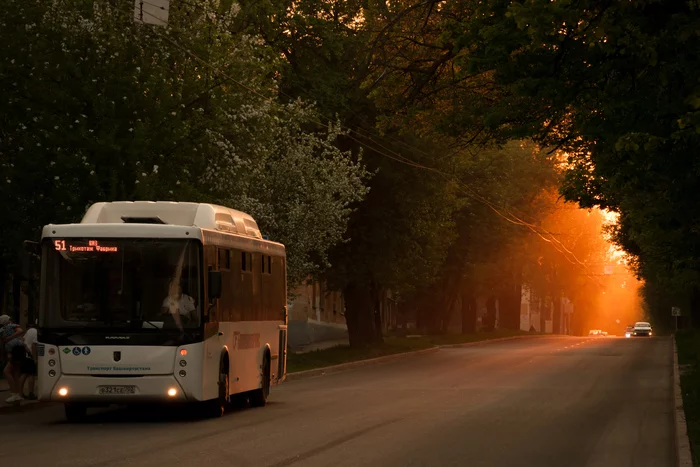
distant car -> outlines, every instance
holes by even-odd
[[[649,322],[636,322],[632,332],[632,336],[639,337],[645,337],[652,336],[652,328]]]
[[[631,337],[633,332],[634,332],[634,325],[630,325],[626,327],[625,332],[625,338],[629,338]]]

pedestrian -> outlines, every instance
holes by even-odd
[[[20,402],[24,399],[21,394],[21,388],[18,387],[20,371],[24,359],[18,359],[20,352],[13,350],[18,346],[24,354],[24,343],[21,337],[24,332],[17,324],[13,323],[8,315],[0,315],[0,345],[8,360],[4,367],[3,374],[9,384],[11,395],[5,402],[10,403]]]
[[[30,400],[36,400],[35,389],[37,370],[37,330],[35,326],[29,324],[29,328],[23,336],[26,357],[20,367],[20,374],[19,383],[20,395],[24,396],[24,391],[25,383],[28,383],[29,394],[25,397]]]

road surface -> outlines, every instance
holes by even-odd
[[[672,466],[674,460],[671,393],[671,340],[666,338],[638,339],[545,337],[502,342],[437,352],[325,376],[289,382],[273,390],[271,403],[265,408],[240,410],[215,420],[193,420],[183,416],[118,410],[96,410],[85,424],[67,425],[60,406],[50,406],[19,413],[0,413],[2,467],[26,466],[81,467],[231,466],[236,467],[341,466],[533,466],[540,467],[615,466]]]

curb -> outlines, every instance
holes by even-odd
[[[675,336],[672,337],[673,349],[673,367],[672,378],[674,399],[673,414],[675,436],[676,464],[679,467],[692,467],[693,465],[689,439],[687,433],[687,427],[683,403],[679,371],[677,350]]]
[[[403,352],[390,355],[340,364],[292,373],[288,373],[286,377],[286,381],[291,381],[303,379],[310,377],[334,373],[369,365],[382,363],[406,357],[438,352],[440,348],[437,346],[416,351]]]
[[[287,374],[285,381],[291,381],[340,372],[360,367],[374,364],[378,364],[406,357],[438,352],[442,348],[457,348],[488,344],[502,341],[528,338],[547,337],[547,335],[534,335],[530,336],[526,335],[524,336],[515,336],[483,340],[457,344],[450,344],[440,345],[429,348],[416,351],[405,352],[369,359],[361,360],[335,365],[296,372]]]

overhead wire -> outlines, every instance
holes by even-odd
[[[456,183],[467,196],[483,204],[507,222],[527,228],[553,247],[570,263],[581,267],[588,271],[587,265],[583,262],[570,250],[550,232],[540,226],[525,221],[506,208],[499,208],[455,176],[436,168],[419,163],[383,145],[366,134],[373,135],[370,131],[364,129],[359,131],[341,123],[337,126],[346,132],[345,136],[371,151],[377,154],[405,165],[439,174],[449,182]],[[274,98],[265,95],[245,84],[209,62],[205,60],[167,35],[156,32],[158,25],[150,29],[159,37],[204,66],[245,90],[266,100],[274,100]],[[401,141],[401,144],[415,151],[429,156],[429,154],[421,149]],[[318,119],[310,119],[321,126],[326,126],[327,124]],[[377,146],[372,146],[359,138],[367,138]],[[139,1],[162,9],[162,7],[144,0]],[[160,21],[158,17],[147,11],[142,12]],[[295,99],[279,89],[280,94],[290,99]],[[595,279],[594,275],[586,273],[586,276]],[[546,238],[543,233],[552,237]],[[328,116],[321,115],[331,121]],[[354,132],[358,137],[352,136]],[[365,136],[360,132],[366,132]],[[598,281],[599,285],[604,286]]]

